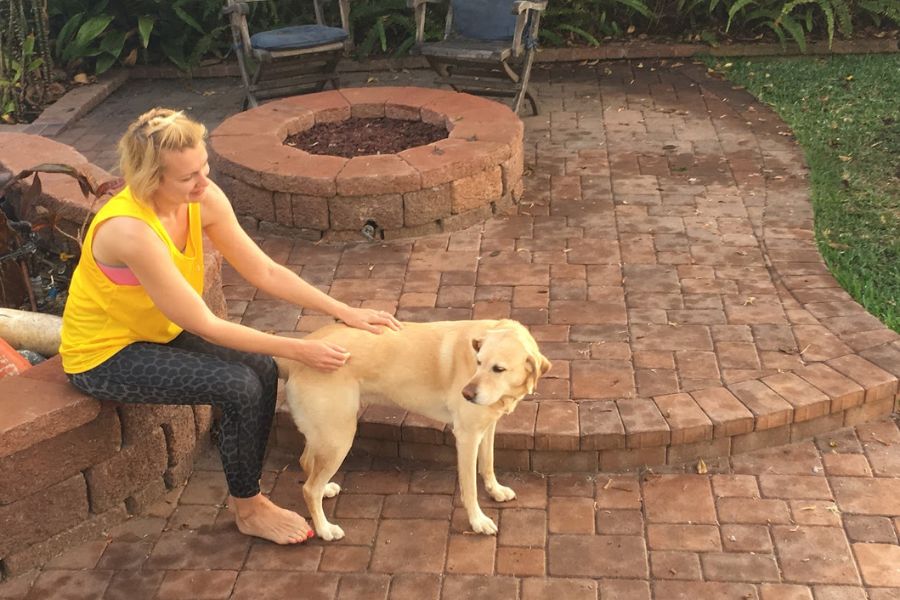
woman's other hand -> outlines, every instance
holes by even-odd
[[[378,334],[384,330],[378,326],[384,326],[396,331],[401,328],[401,324],[394,316],[387,312],[372,309],[356,308],[348,307],[348,310],[339,317],[346,325]]]
[[[294,356],[289,357],[320,371],[328,372],[336,370],[345,364],[350,357],[350,353],[344,348],[336,344],[322,340],[298,340],[297,351]]]

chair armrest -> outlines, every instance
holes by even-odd
[[[511,4],[513,5],[512,14],[519,14],[526,10],[545,11],[547,7],[547,0],[540,0],[536,1],[532,0],[516,0]]]
[[[349,34],[349,15],[350,11],[349,0],[339,0],[339,9],[341,21],[341,27]],[[328,4],[333,0],[313,0],[315,16],[317,24],[328,26],[324,19],[323,6],[324,4]]]
[[[348,52],[352,50],[353,46],[353,41],[350,29],[350,9],[349,0],[339,0],[339,10],[341,22],[341,27],[348,36],[345,45],[345,51]],[[333,0],[313,0],[315,16],[317,24],[325,26],[330,25],[324,20],[323,4],[329,3]]]
[[[341,19],[341,25],[345,32],[350,33],[350,9],[349,0],[339,0],[339,8]]]
[[[232,41],[236,52],[242,53],[246,56],[250,56],[252,53],[249,30],[247,22],[247,16],[250,11],[249,5],[245,2],[230,0],[221,11],[223,15],[228,17],[229,22],[232,35]],[[239,54],[238,59],[242,60]]]
[[[526,34],[525,29],[529,27],[528,35],[536,40],[538,33],[539,24],[541,12],[545,10],[547,6],[547,0],[517,0],[512,3],[512,13],[517,15],[516,25],[513,40],[513,55],[517,57],[521,55],[523,51],[523,38]]]
[[[227,5],[222,8],[220,12],[222,16],[227,16],[232,14],[243,15],[245,16],[249,14],[250,10],[248,4],[244,2],[236,2],[236,3]]]
[[[424,32],[427,3],[438,4],[446,2],[449,0],[407,0],[407,6],[414,9],[414,17],[416,25],[416,39],[415,43],[416,47],[420,46],[424,41]]]

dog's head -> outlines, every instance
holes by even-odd
[[[472,346],[476,359],[476,372],[461,392],[467,401],[480,405],[491,405],[500,401],[504,402],[503,410],[507,413],[512,412],[519,400],[526,395],[534,392],[538,379],[550,369],[551,365],[550,361],[542,355],[536,342],[526,328],[516,321],[504,320],[495,328],[488,330],[483,337],[472,339]]]

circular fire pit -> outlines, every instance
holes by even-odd
[[[381,87],[377,88],[350,88],[281,99],[230,117],[211,133],[209,146],[217,172],[217,180],[232,201],[237,214],[263,230],[287,228],[308,239],[361,240],[368,238],[389,239],[457,230],[485,220],[493,214],[509,214],[521,196],[523,164],[523,123],[509,108],[497,102],[465,94],[427,88]],[[354,117],[417,120],[446,127],[448,138],[393,154],[366,155],[351,158],[311,154],[284,144],[286,138],[320,123],[344,120]]]

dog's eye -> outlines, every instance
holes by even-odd
[[[506,369],[507,368],[497,365],[496,365],[492,368],[493,372],[498,373],[504,372]]]

